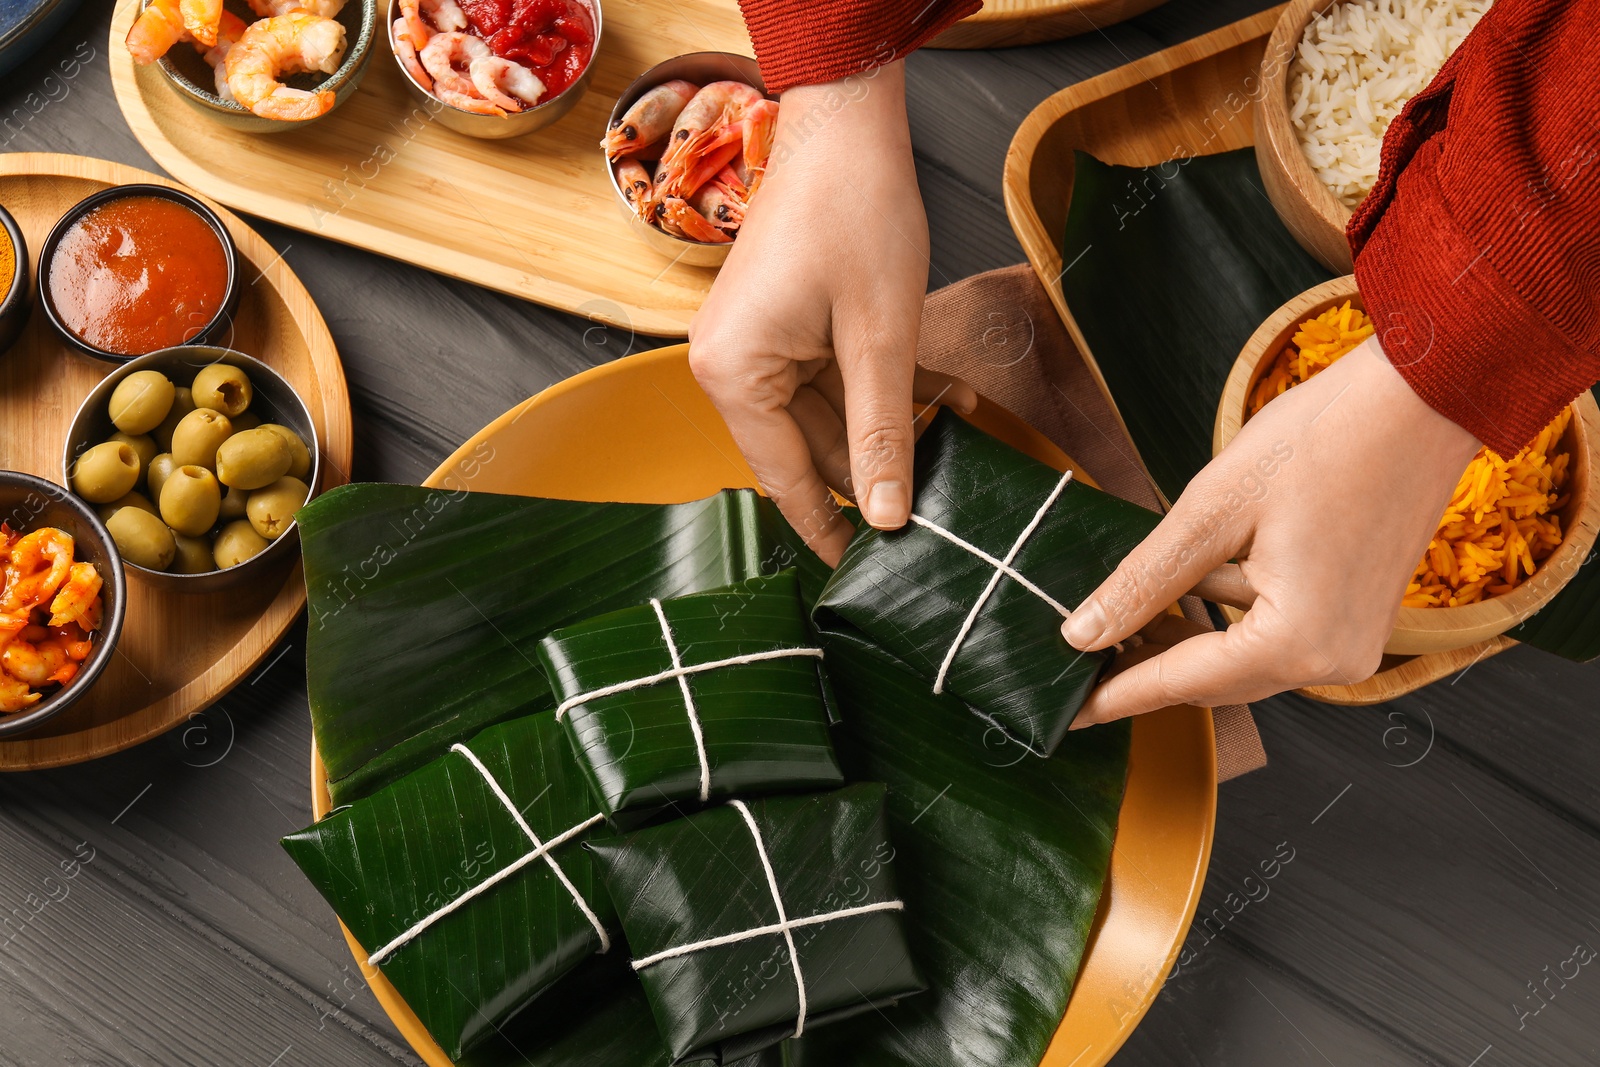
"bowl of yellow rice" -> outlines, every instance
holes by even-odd
[[[1600,444],[1600,409],[1587,391],[1561,413],[1518,453],[1509,459],[1482,448],[1464,471],[1436,531],[1404,591],[1397,623],[1384,651],[1393,655],[1415,655],[1461,648],[1504,633],[1541,609],[1574,575],[1594,546],[1600,523],[1600,471],[1594,452]],[[1326,368],[1374,334],[1353,275],[1316,286],[1281,306],[1247,341],[1225,385],[1214,429],[1213,452],[1220,452],[1249,418],[1277,396]],[[1232,620],[1240,614],[1224,609]]]

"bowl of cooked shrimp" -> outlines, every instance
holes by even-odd
[[[28,474],[0,470],[0,738],[27,732],[70,707],[93,685],[112,656],[121,632],[127,594],[121,559],[113,539],[92,508],[59,485]]]
[[[756,60],[723,51],[678,55],[651,68],[634,81],[615,102],[602,145],[617,198],[632,230],[659,253],[690,266],[717,267],[725,260],[765,172],[775,136],[778,104],[767,97]]]
[[[389,0],[386,27],[392,50],[409,92],[431,118],[455,132],[482,139],[502,139],[525,135],[547,127],[569,113],[587,90],[602,32],[600,0],[521,0],[499,3],[476,0]]]
[[[147,0],[127,34],[126,45],[136,64],[154,64],[181,98],[203,113],[231,127],[252,132],[282,132],[325,116],[353,93],[370,61],[377,26],[378,0]]]

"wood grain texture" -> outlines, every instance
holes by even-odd
[[[80,762],[123,749],[165,731],[208,706],[258,664],[298,616],[306,598],[297,562],[234,590],[197,597],[161,591],[129,574],[127,613],[115,656],[87,695],[62,714],[21,738],[0,742],[0,771]],[[220,211],[240,252],[242,276],[254,279],[243,291],[230,334],[217,342],[256,355],[282,373],[306,402],[326,452],[324,488],[347,480],[352,448],[349,397],[332,339],[314,303],[278,254],[236,216]],[[0,362],[0,413],[6,425],[0,464],[62,483],[61,451],[73,416],[85,393],[112,367],[67,350],[37,308],[17,345]],[[0,198],[22,228],[37,279],[37,253],[51,227],[75,202],[110,185],[143,182],[172,183],[136,168],[80,156],[17,153],[0,156]]]
[[[970,49],[1007,47],[1040,43],[1096,31],[1148,11],[1167,0],[986,0],[979,11],[956,23],[936,37],[929,47],[945,49]]]
[[[612,325],[664,336],[683,336],[716,271],[678,263],[651,249],[632,232],[612,186],[599,144],[613,103],[636,76],[662,60],[687,51],[752,51],[734,0],[651,0],[608,5],[589,91],[570,113],[548,129],[513,140],[488,141],[453,133],[409,96],[386,39],[380,41],[361,85],[338,110],[302,130],[266,135],[242,133],[207,120],[173,93],[156,66],[137,67],[121,44],[140,0],[119,0],[107,43],[117,103],[143,146],[173,176],[220,202],[287,225]]]
[[[1231,906],[1282,840],[1300,851],[1268,889],[1209,940],[1203,917],[1187,943],[1195,958],[1169,981],[1115,1063],[1121,1067],[1451,1067],[1588,1066],[1599,1060],[1600,979],[1590,966],[1520,1030],[1510,1005],[1583,939],[1599,950],[1600,800],[1593,707],[1600,665],[1574,665],[1521,645],[1379,708],[1334,708],[1286,695],[1256,705],[1272,764],[1220,788],[1217,837],[1200,915]],[[128,1064],[144,1067],[358,1067],[418,1063],[365,988],[326,906],[275,843],[278,835],[310,823],[303,622],[247,680],[202,714],[161,738],[90,764],[0,778],[0,1062],[19,1067]],[[508,407],[574,372],[655,343],[597,323],[260,220],[254,226],[312,291],[338,345],[353,399],[356,479],[419,482],[463,441]],[[907,63],[912,132],[931,234],[931,285],[1020,261],[998,184],[1012,131],[1051,93],[1258,11],[1262,0],[1174,0],[1131,21],[1063,42],[997,52],[921,52]],[[105,51],[111,4],[91,4],[34,59],[0,80],[0,149],[86,153],[154,169],[116,107]],[[61,900],[26,922],[29,895],[43,899],[80,842],[99,850]],[[1542,882],[1517,849],[1556,877],[1559,891]],[[1100,1007],[1125,1013],[1133,1002],[1118,996]]]
[[[1352,214],[1316,174],[1303,152],[1289,113],[1286,85],[1287,72],[1308,22],[1338,0],[1293,0],[1285,6],[1266,45],[1261,66],[1260,90],[1256,97],[1253,118],[1256,157],[1266,195],[1291,233],[1305,250],[1335,274],[1346,275],[1353,272],[1353,262],[1345,231]]]

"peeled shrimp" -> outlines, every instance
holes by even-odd
[[[444,88],[435,84],[435,95],[443,102],[461,110],[476,114],[504,116],[507,112],[497,105],[474,94],[461,93],[451,88]]]
[[[757,90],[739,81],[714,82],[701,89],[679,115],[655,178],[664,195],[687,197],[742,153],[752,175],[752,187],[758,182],[770,151],[776,124],[777,105],[765,99]]]
[[[421,64],[417,49],[412,40],[405,18],[401,17],[396,19],[392,26],[393,42],[396,54],[409,74],[425,89],[432,90],[433,80]]]
[[[233,94],[227,83],[226,57],[231,48],[243,35],[247,27],[243,20],[224,9],[218,29],[216,43],[203,54],[203,59],[213,68],[215,84],[218,97],[226,101],[234,102]]]
[[[477,92],[486,100],[510,112],[515,112],[537,104],[545,91],[545,85],[531,70],[511,60],[493,55],[472,60],[469,67],[470,77]]]
[[[99,627],[99,607],[98,596],[104,582],[92,564],[86,562],[71,563],[68,577],[50,604],[49,626],[64,626],[69,623],[76,623],[82,630],[91,631]]]
[[[42,528],[21,537],[12,547],[6,567],[4,591],[0,596],[0,610],[9,616],[25,611],[32,606],[49,600],[69,577],[75,545],[72,536],[57,528]]]
[[[261,117],[289,121],[303,121],[323,115],[335,105],[334,92],[326,90],[312,91],[291,88],[279,82],[279,74],[301,72],[331,73],[337,70],[345,48],[345,26],[331,19],[306,14],[290,14],[265,18],[250,26],[228,52],[226,63],[228,85],[237,101]]]
[[[179,6],[179,0],[151,0],[131,26],[126,39],[126,46],[136,63],[147,64],[157,60],[184,37],[185,31],[183,14]]]
[[[625,198],[642,221],[649,222],[654,205],[653,188],[649,171],[637,159],[625,158],[615,164],[616,178]]]
[[[443,98],[445,91],[456,97],[482,100],[467,69],[474,60],[492,57],[492,52],[486,42],[469,34],[453,31],[437,33],[429,39],[419,54],[422,65],[433,80],[436,94]],[[453,99],[445,102],[454,104]]]
[[[674,80],[659,85],[642,95],[608,131],[602,144],[611,160],[637,153],[668,136],[682,111],[700,90],[693,83],[683,80]]]
[[[466,31],[469,27],[468,17],[456,0],[420,0],[421,14],[427,17],[439,32],[451,32]]]
[[[19,638],[10,642],[0,654],[0,668],[9,676],[35,688],[68,681],[77,673],[77,664],[72,661],[65,648],[54,642],[42,642],[37,645]]]
[[[250,8],[258,16],[263,18],[296,13],[315,15],[327,18],[335,18],[345,5],[346,0],[247,0]]]
[[[215,46],[218,29],[223,11],[223,0],[179,0],[179,6],[185,31],[195,41],[207,47]]]

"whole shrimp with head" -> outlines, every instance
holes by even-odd
[[[345,28],[341,23],[322,16],[297,13],[265,18],[251,25],[226,54],[227,84],[237,102],[264,118],[288,121],[304,121],[325,115],[335,104],[335,94],[328,90],[308,90],[289,87],[280,80],[282,75],[305,72],[332,73],[337,70],[345,49]]]

